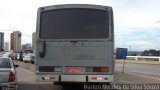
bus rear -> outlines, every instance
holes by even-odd
[[[52,6],[42,7],[38,9],[37,23],[36,36],[36,81],[62,82],[113,82],[114,62],[114,38],[113,19],[113,15],[112,8],[107,6],[91,5],[74,4],[68,5],[58,5]]]

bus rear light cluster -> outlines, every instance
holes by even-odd
[[[87,67],[86,70],[86,72],[109,72],[109,68],[107,67]]]
[[[57,66],[40,66],[39,68],[39,72],[61,72],[62,70],[62,68]]]

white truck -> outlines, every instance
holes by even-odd
[[[114,33],[113,18],[113,14],[112,7],[106,6],[97,5],[79,4],[66,4],[64,5],[55,5],[51,6],[41,7],[38,10],[37,18],[36,37],[36,80],[39,81],[61,83],[67,83],[72,82],[85,83],[89,82],[102,83],[109,83],[113,82],[113,76],[115,63],[114,60]]]

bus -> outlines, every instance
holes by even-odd
[[[114,65],[115,67],[114,56],[114,33],[113,14],[112,7],[108,6],[97,5],[89,4],[65,4],[61,5],[57,5],[41,7],[38,10],[37,18],[36,37],[36,81],[44,82],[67,83],[75,82],[82,83],[112,83],[113,81]]]

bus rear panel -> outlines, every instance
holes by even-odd
[[[114,51],[114,40],[113,19],[113,15],[112,8],[107,6],[91,5],[75,4],[67,5],[58,5],[52,6],[42,7],[38,9],[37,23],[36,36],[36,81],[57,82],[113,82],[114,62],[114,57],[113,59]]]

